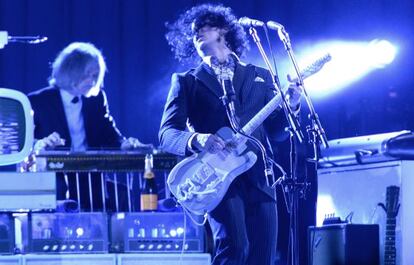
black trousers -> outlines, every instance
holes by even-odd
[[[272,198],[252,185],[244,179],[245,175],[241,175],[233,182],[224,198],[217,208],[210,213],[209,221],[214,239],[215,249],[212,265],[257,265],[274,265],[276,261],[277,227],[277,214],[276,201]]]

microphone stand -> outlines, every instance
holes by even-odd
[[[290,59],[291,60],[298,78],[297,85],[302,87],[304,96],[310,112],[308,116],[311,122],[311,126],[307,126],[308,142],[313,146],[313,158],[306,160],[314,163],[316,169],[319,156],[319,147],[321,142],[325,148],[329,147],[326,135],[310,98],[304,85],[303,78],[301,74],[296,60],[292,50],[292,47],[289,36],[282,25],[277,26],[278,36],[283,43]],[[309,184],[306,177],[303,183],[298,183],[296,174],[292,174],[291,185],[288,184],[288,189],[291,206],[290,218],[291,218],[290,238],[291,248],[291,257],[292,265],[298,265],[299,261],[298,257],[299,251],[297,228],[298,216],[297,212],[298,208],[298,195],[301,194],[305,197],[307,188],[308,188]],[[292,147],[293,149],[293,139],[291,139]],[[299,190],[294,187],[300,186]],[[294,159],[292,154],[291,161]]]
[[[235,92],[230,80],[226,80],[222,79],[220,81],[223,91],[223,95],[221,98],[223,104],[226,109],[226,112],[231,126],[234,131],[237,132],[240,130],[240,126],[236,117],[235,107],[234,102],[235,96]]]
[[[298,78],[298,85],[302,87],[304,96],[310,111],[309,118],[311,120],[314,132],[318,138],[325,148],[329,148],[328,142],[325,131],[322,126],[319,118],[316,112],[312,102],[305,88],[303,79],[301,74],[296,60],[292,50],[292,47],[288,33],[285,30],[283,26],[278,29],[278,34],[281,41],[283,42],[288,55],[291,60]]]
[[[281,95],[282,103],[282,107],[287,118],[288,122],[290,126],[290,130],[292,130],[296,136],[299,142],[302,143],[304,137],[300,129],[299,123],[296,117],[290,107],[287,101],[285,94],[277,84],[275,78],[275,73],[272,68],[269,60],[264,50],[259,37],[255,28],[250,27],[249,32],[257,46],[260,52],[271,75],[272,81],[275,91]]]
[[[297,157],[296,152],[295,154],[296,149],[294,145],[295,136],[299,143],[302,143],[304,137],[300,129],[300,125],[296,117],[293,113],[287,101],[283,91],[277,85],[275,81],[275,76],[267,56],[261,44],[255,28],[250,27],[249,32],[252,36],[265,62],[270,73],[271,73],[273,85],[278,94],[280,93],[282,100],[282,106],[287,119],[288,120],[291,146],[291,173],[289,178],[281,177],[271,186],[274,187],[278,184],[281,184],[283,189],[285,201],[290,218],[290,231],[289,235],[290,241],[289,248],[290,246],[291,260],[293,265],[298,265],[298,251],[297,226],[298,216],[297,214],[299,194],[304,194],[304,191],[308,185],[308,183],[298,183],[295,170],[297,161],[292,158]],[[289,193],[287,197],[285,193]]]
[[[234,132],[238,133],[246,138],[258,148],[261,152],[264,165],[264,169],[266,181],[268,186],[271,186],[275,181],[273,171],[272,164],[269,159],[265,148],[261,142],[253,136],[245,134],[242,130],[239,123],[236,115],[234,103],[235,97],[235,92],[232,84],[230,80],[221,79],[220,81],[223,91],[223,95],[221,98],[223,104],[226,110],[227,117]]]
[[[48,38],[44,36],[9,36],[7,31],[0,31],[0,49],[4,48],[5,45],[9,43],[17,43],[36,44],[41,43],[47,41]]]

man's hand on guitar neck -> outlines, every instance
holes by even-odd
[[[192,137],[191,142],[190,144],[193,150],[206,151],[210,153],[217,153],[226,148],[226,144],[224,140],[217,136],[213,134],[206,134],[196,133],[194,137]]]
[[[293,112],[299,111],[300,105],[301,96],[303,91],[302,87],[292,83],[293,84],[290,84],[286,93],[287,99],[291,108]]]

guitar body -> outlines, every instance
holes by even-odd
[[[224,150],[218,153],[214,154],[203,152],[193,155],[183,160],[173,168],[168,177],[167,183],[170,190],[181,205],[194,214],[202,215],[213,210],[221,201],[225,195],[229,187],[236,177],[243,173],[252,167],[258,158],[252,151],[248,151],[246,144],[241,144],[233,150]],[[223,127],[215,134],[227,141],[232,141],[234,137],[233,131],[229,128]]]

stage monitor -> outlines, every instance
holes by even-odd
[[[18,163],[24,160],[24,158],[28,156],[32,148],[34,132],[33,117],[29,100],[23,93],[15,90],[4,88],[0,88],[0,166]]]

